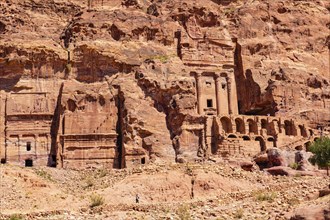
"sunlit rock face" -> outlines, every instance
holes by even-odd
[[[92,167],[122,168],[135,166],[136,164],[196,161],[214,157],[250,157],[272,148],[307,150],[310,143],[320,135],[329,135],[330,108],[329,61],[329,13],[330,5],[328,1],[176,1],[123,0],[57,1],[37,1],[10,0],[0,3],[0,154],[2,163],[15,163],[24,166],[53,166],[78,169]]]

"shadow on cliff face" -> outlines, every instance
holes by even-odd
[[[103,80],[105,76],[111,76],[121,72],[124,73],[130,73],[134,65],[129,64],[124,62],[120,62],[110,55],[105,55],[94,49],[90,48],[86,46],[80,46],[82,47],[75,48],[73,52],[74,54],[75,60],[72,61],[72,68],[73,74],[78,81],[88,83],[98,82]]]
[[[258,83],[254,81],[252,72],[249,68],[245,73],[245,76],[243,80],[241,79],[237,81],[237,85],[239,108],[240,114],[253,115],[268,115],[274,116],[277,110],[276,106],[272,92],[273,87],[271,81],[263,93]]]
[[[16,77],[8,79],[6,78],[0,78],[0,90],[4,90],[4,91],[8,92],[16,90],[16,91],[20,89],[19,88],[15,88],[16,85],[20,79],[20,76],[16,76]]]
[[[236,42],[235,57],[235,62],[236,66],[235,71],[235,76],[237,89],[239,112],[240,114],[253,115],[270,115],[274,116],[276,111],[276,104],[272,92],[273,87],[271,81],[265,91],[261,92],[261,88],[259,85],[254,79],[252,70],[247,69],[244,74],[243,60],[241,54],[241,46]]]
[[[183,103],[189,106],[188,102],[190,102],[191,98],[190,96],[193,92],[188,89],[194,88],[192,87],[183,88],[182,85],[180,86],[181,81],[177,81],[176,83],[172,84],[172,87],[168,88],[161,88],[159,83],[150,77],[145,77],[143,73],[137,73],[136,77],[138,80],[138,84],[145,94],[146,96],[151,98],[154,103],[154,107],[157,111],[165,113],[166,117],[166,125],[169,132],[171,136],[171,140],[175,136],[176,136],[178,131],[182,124],[185,118],[185,114],[182,112],[184,109]]]
[[[58,95],[57,102],[55,110],[54,115],[51,126],[51,148],[48,160],[48,166],[55,167],[56,167],[57,163],[56,165],[57,158],[56,158],[58,146],[57,148],[57,138],[59,130],[60,122],[60,117],[63,112],[62,111],[61,104],[62,94],[64,85],[62,82]]]

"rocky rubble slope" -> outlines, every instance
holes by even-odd
[[[320,176],[314,177],[297,175],[293,177],[281,176],[272,176],[262,171],[251,172],[245,171],[238,167],[223,163],[216,164],[174,164],[167,166],[160,166],[152,165],[120,170],[110,170],[103,169],[79,171],[48,168],[23,168],[7,165],[1,165],[1,198],[0,219],[5,219],[16,214],[22,214],[27,219],[151,219],[185,219],[189,218],[198,219],[288,219],[296,214],[301,216],[305,215],[304,212],[294,212],[297,208],[308,210],[316,205],[319,209],[329,210],[330,195],[319,197],[319,191],[328,187],[329,178]],[[104,200],[103,204],[93,207],[91,198],[95,194]],[[135,203],[136,193],[140,196],[139,205]],[[321,212],[313,209],[320,217]],[[310,216],[314,213],[308,212]]]

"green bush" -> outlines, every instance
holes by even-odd
[[[330,138],[328,137],[322,137],[314,142],[310,147],[310,150],[314,155],[310,158],[310,162],[315,165],[316,163],[319,167],[323,167],[327,169],[327,175],[329,175],[330,159]]]
[[[105,169],[99,169],[98,172],[98,174],[100,178],[105,177],[108,173],[109,172]]]
[[[40,169],[36,170],[35,169],[35,173],[39,176],[50,181],[54,181],[52,180],[52,176],[44,170]]]
[[[101,195],[95,194],[94,194],[90,197],[91,201],[90,208],[91,206],[91,208],[99,206],[104,204],[105,199]]]
[[[273,202],[276,197],[276,195],[273,191],[272,193],[259,193],[256,195],[256,199],[259,201],[264,201]]]
[[[190,220],[191,218],[189,207],[186,205],[182,205],[178,208],[177,212],[176,212],[180,220]]]
[[[93,179],[91,177],[87,177],[86,180],[86,185],[82,188],[86,189],[91,188],[94,184]]]
[[[244,213],[243,209],[239,209],[235,211],[237,212],[234,213],[234,217],[235,219],[239,219],[243,218],[244,214]]]
[[[10,216],[9,220],[23,220],[23,217],[21,215],[17,214],[14,214]]]
[[[299,166],[299,164],[297,163],[293,163],[289,165],[289,167],[295,170],[297,170]]]

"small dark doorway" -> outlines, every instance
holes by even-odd
[[[31,159],[26,159],[25,162],[25,167],[33,167],[33,160]]]
[[[142,158],[141,159],[141,164],[145,164],[145,162],[146,162],[144,157]]]
[[[212,108],[213,106],[213,100],[211,99],[207,99],[207,106],[208,108]]]
[[[26,149],[27,151],[31,151],[31,142],[27,142],[26,145]]]

